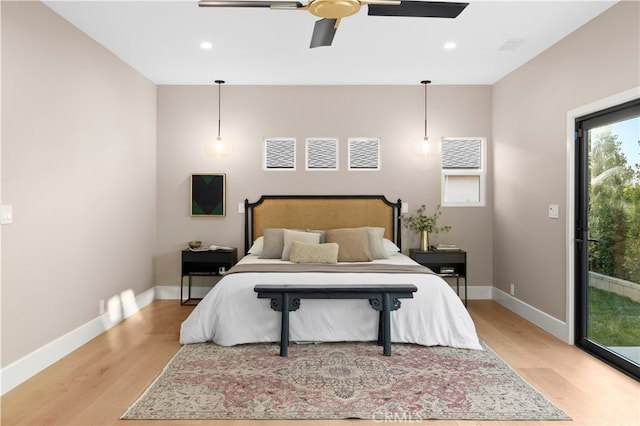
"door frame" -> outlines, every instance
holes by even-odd
[[[565,243],[566,249],[565,269],[566,273],[566,295],[565,342],[571,345],[575,344],[576,311],[575,301],[576,294],[575,287],[576,276],[575,269],[575,218],[576,209],[575,202],[576,196],[575,187],[576,181],[575,177],[576,167],[575,151],[576,135],[575,122],[577,118],[637,99],[640,95],[640,85],[616,94],[573,109],[567,112],[566,133],[566,154],[567,166],[566,195],[565,203],[566,207],[566,239]]]

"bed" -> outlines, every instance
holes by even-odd
[[[181,325],[180,342],[184,344],[211,342],[224,346],[264,342],[279,342],[281,314],[270,308],[269,299],[257,299],[254,286],[260,284],[297,285],[301,284],[323,286],[365,283],[370,284],[415,284],[418,290],[412,299],[403,299],[401,308],[391,313],[391,338],[394,343],[413,343],[429,346],[444,346],[482,350],[473,321],[458,296],[445,281],[401,252],[401,201],[391,202],[381,195],[365,196],[299,196],[265,195],[255,202],[245,201],[245,255],[205,296]],[[378,316],[366,300],[314,300],[303,300],[303,307],[290,315],[290,341],[297,342],[376,341],[378,334]]]

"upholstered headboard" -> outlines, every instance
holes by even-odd
[[[252,203],[245,199],[245,255],[254,240],[262,235],[263,229],[268,228],[308,229],[321,230],[367,226],[384,227],[385,231],[384,237],[392,241],[401,248],[400,216],[401,208],[401,199],[394,204],[381,195],[262,195],[258,201]]]

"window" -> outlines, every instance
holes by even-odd
[[[486,149],[486,138],[448,138],[441,139],[442,165],[442,173],[441,206],[485,206]]]

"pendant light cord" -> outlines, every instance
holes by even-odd
[[[221,80],[214,80],[216,81],[214,82],[218,84],[218,112],[218,139],[220,139],[221,121],[221,84],[225,83],[225,81]]]
[[[424,80],[420,83],[424,85],[424,136],[426,139],[427,135],[427,85],[431,83],[431,81],[429,80]]]

